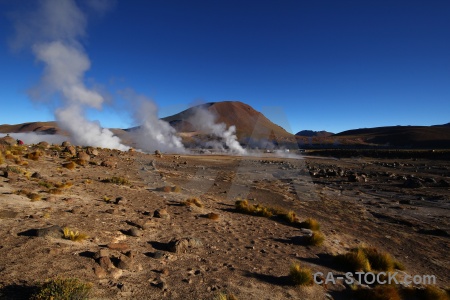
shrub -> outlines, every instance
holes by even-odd
[[[25,157],[32,160],[36,161],[40,159],[39,158],[44,154],[39,150],[36,150],[36,151],[26,154],[26,156]]]
[[[371,267],[373,270],[382,271],[390,271],[394,270],[395,264],[394,265],[394,260],[391,256],[390,254],[383,252],[379,251],[375,248],[372,247],[368,248],[364,248],[366,247],[362,248],[361,249],[367,258],[369,262]]]
[[[348,271],[362,271],[367,272],[371,270],[371,267],[369,261],[364,253],[361,248],[357,248],[347,253],[335,256],[335,260],[341,269]]]
[[[309,218],[304,221],[300,223],[300,227],[310,229],[314,231],[316,231],[320,230],[320,226],[319,222],[315,219],[311,218]]]
[[[298,219],[296,213],[293,211],[289,211],[284,213],[278,214],[282,219],[288,223],[296,223]]]
[[[129,183],[129,182],[126,178],[122,177],[110,177],[112,178],[108,178],[101,181],[107,183],[112,183],[118,185],[128,185]]]
[[[33,300],[46,300],[50,299],[59,300],[83,300],[88,299],[92,288],[92,284],[88,283],[84,283],[79,280],[75,278],[62,279],[61,277],[56,279],[50,280],[40,286],[38,290],[31,298]]]
[[[68,169],[71,170],[75,169],[76,165],[72,160],[71,162],[67,162],[62,164],[63,167]]]
[[[213,212],[209,213],[206,215],[208,219],[214,220],[218,220],[220,217],[220,215],[216,213],[211,213]]]
[[[307,236],[305,239],[306,244],[309,245],[314,246],[318,246],[322,245],[325,239],[324,235],[320,232],[318,231],[314,231],[311,236]]]
[[[218,294],[214,299],[215,300],[237,300],[237,297],[232,294],[227,294],[222,292]]]
[[[80,233],[77,231],[75,232],[71,230],[67,227],[64,227],[63,230],[64,238],[73,241],[80,242],[84,240],[89,237],[86,234]]]
[[[293,264],[290,269],[289,276],[289,277],[294,284],[297,285],[303,286],[308,285],[312,285],[313,283],[313,278],[312,271],[309,269],[303,268],[298,264]]]
[[[186,206],[196,206],[200,208],[202,208],[204,206],[202,202],[198,198],[194,197],[196,198],[190,198],[180,203],[183,205]]]
[[[421,296],[420,299],[427,300],[448,300],[450,299],[450,295],[445,291],[433,285],[426,285],[425,289],[421,290],[418,290],[418,294]]]

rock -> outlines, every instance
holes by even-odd
[[[63,231],[61,227],[57,225],[53,225],[53,226],[45,228],[37,229],[32,229],[20,234],[21,235],[33,236],[40,237],[45,237],[62,238],[63,236]]]
[[[76,151],[75,147],[71,146],[67,146],[63,151],[63,152],[67,152],[71,154],[72,156],[76,155]]]
[[[116,168],[117,166],[117,162],[111,159],[107,159],[107,160],[102,161],[100,165],[106,167],[112,168]]]
[[[90,147],[89,146],[86,150],[86,152],[88,155],[97,156],[98,156],[99,153],[97,149]]]
[[[39,148],[46,149],[50,148],[50,144],[49,143],[45,141],[42,141],[37,144],[37,145]]]
[[[164,252],[162,251],[158,250],[153,253],[153,258],[158,259],[160,259],[164,257]]]
[[[79,152],[77,156],[80,160],[83,160],[87,162],[90,161],[90,155],[86,154],[88,153],[83,152]]]
[[[126,256],[121,256],[121,257],[117,265],[118,268],[125,270],[130,270],[132,269],[134,264],[134,260]]]
[[[173,240],[168,243],[168,247],[169,251],[177,253],[184,253],[190,248],[198,248],[203,246],[203,244],[199,239],[188,237],[189,238],[184,238],[176,240]]]
[[[125,197],[119,196],[121,197],[117,197],[115,200],[115,204],[119,204],[123,205],[127,203],[127,199]]]
[[[71,146],[71,143],[68,141],[63,141],[61,145],[63,147]]]
[[[108,271],[109,271],[115,268],[115,267],[112,262],[108,256],[103,256],[105,257],[100,257],[98,261],[99,265],[104,269]]]
[[[98,277],[96,278],[102,279],[106,277],[107,276],[107,272],[99,265],[96,265],[94,268],[94,274]]]
[[[102,249],[101,249],[94,255],[94,259],[98,259],[102,257],[109,257],[109,250],[104,248]]]
[[[159,209],[154,212],[154,217],[159,218],[166,219],[170,219],[170,215],[168,213],[166,209]]]
[[[30,176],[33,178],[37,178],[38,179],[42,178],[42,176],[39,172],[35,172]]]
[[[141,231],[138,229],[134,227],[132,228],[130,228],[127,232],[127,234],[134,237],[138,237],[142,236],[142,231]]]
[[[125,251],[129,249],[129,245],[125,243],[111,243],[107,245],[108,248],[114,250],[121,251]]]
[[[119,210],[118,212],[118,209],[114,208],[115,209],[111,208],[112,209],[108,209],[104,212],[115,215],[118,214]]]
[[[413,178],[415,177],[407,179],[404,183],[403,186],[403,187],[408,188],[418,188],[423,187],[423,185],[421,181],[417,178]]]
[[[123,272],[122,269],[116,268],[112,270],[111,269],[110,273],[112,277],[112,278],[117,280],[118,279],[122,276]]]

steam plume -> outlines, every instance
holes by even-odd
[[[85,118],[83,113],[86,108],[102,109],[105,99],[99,92],[89,88],[84,83],[84,74],[90,67],[90,61],[79,40],[85,35],[86,17],[73,0],[43,0],[38,2],[39,6],[37,10],[16,23],[17,37],[12,46],[20,47],[30,45],[32,50],[38,61],[43,62],[45,66],[43,76],[39,85],[31,90],[29,94],[33,98],[48,98],[56,94],[62,102],[62,106],[55,112],[55,116],[62,129],[70,133],[75,144],[97,146],[125,150],[129,148],[121,143],[119,138],[115,137],[110,130],[102,128],[99,123],[90,121]],[[101,1],[102,7],[106,9],[105,1]]]
[[[188,118],[188,122],[191,123],[194,128],[205,133],[213,135],[220,138],[225,144],[231,152],[242,155],[246,154],[246,150],[241,146],[237,140],[236,131],[236,127],[233,125],[227,129],[225,123],[216,123],[216,119],[215,115],[206,109],[199,105],[194,111],[193,115]],[[211,140],[208,144],[211,145]],[[215,144],[217,147],[217,143],[212,143]]]
[[[157,150],[168,152],[186,152],[180,137],[176,135],[176,130],[168,123],[158,118],[158,111],[155,103],[145,96],[137,94],[130,89],[121,92],[121,95],[131,104],[135,107],[134,116],[135,122],[141,125],[132,132],[133,140],[140,149],[149,152]]]

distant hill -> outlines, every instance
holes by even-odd
[[[6,124],[0,125],[0,133],[18,133],[33,132],[43,134],[62,134],[62,132],[55,121],[51,121],[47,122],[32,122],[13,125]]]
[[[335,134],[330,132],[324,131],[317,131],[307,130],[303,130],[295,134],[296,136],[309,137],[328,137],[332,135],[334,135]]]
[[[162,119],[169,123],[180,132],[192,132],[194,129],[188,120],[194,113],[194,111],[200,107],[209,111],[215,115],[217,123],[224,123],[228,127],[232,125],[236,125],[236,131],[238,139],[241,140],[249,138],[256,139],[285,140],[294,140],[294,135],[288,132],[280,126],[272,122],[261,113],[257,111],[247,104],[237,101],[224,101],[222,102],[208,103],[193,107],[176,114]]]
[[[421,148],[431,148],[435,147],[444,148],[450,148],[450,127],[448,123],[444,125],[434,126],[392,126],[371,128],[357,129],[341,132],[332,136],[335,139],[344,141],[347,140],[358,140],[361,144],[387,146]]]

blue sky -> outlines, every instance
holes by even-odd
[[[293,133],[306,129],[339,132],[349,129],[393,125],[430,125],[450,123],[450,1],[265,1],[228,1],[118,0],[109,11],[99,14],[88,8],[85,0],[76,2],[86,15],[88,21],[86,34],[80,41],[91,62],[91,67],[85,74],[85,84],[99,86],[112,97],[101,111],[90,109],[87,114],[89,119],[98,120],[105,127],[128,127],[135,125],[126,111],[127,103],[119,96],[118,91],[130,88],[153,99],[160,108],[160,117],[175,113],[195,103],[235,100],[247,103]],[[38,84],[44,68],[28,49],[12,50],[9,42],[16,36],[11,16],[33,8],[37,2],[0,0],[0,98],[2,105],[0,112],[0,123],[12,124],[33,121],[53,120],[56,102],[33,102],[27,95],[27,90]]]

